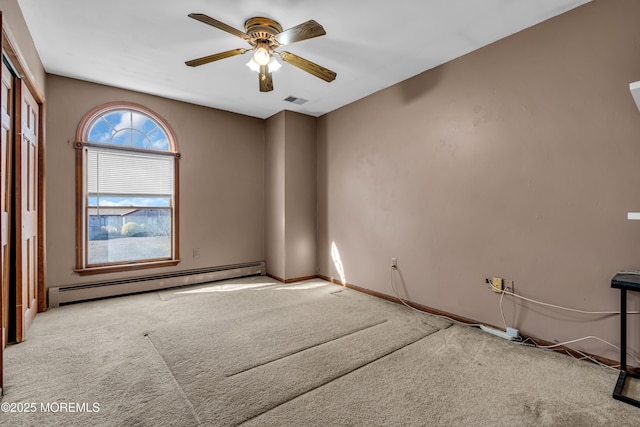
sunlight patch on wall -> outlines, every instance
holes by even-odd
[[[340,255],[339,251],[334,240],[331,246],[331,254],[333,262],[342,283],[344,285],[347,283],[346,280],[344,268]]]

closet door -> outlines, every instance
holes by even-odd
[[[16,144],[15,163],[15,199],[16,205],[14,210],[17,222],[16,232],[20,234],[20,238],[15,238],[16,248],[16,341],[21,342],[38,309],[38,167],[38,144],[39,106],[23,82],[20,87],[20,96],[15,98],[20,100],[20,109],[16,108],[17,121],[15,121],[17,129],[15,135]]]
[[[3,349],[7,343],[7,334],[9,322],[9,290],[10,282],[9,278],[10,266],[10,224],[11,192],[12,148],[11,116],[13,109],[13,75],[3,62],[0,74],[1,83],[0,88],[0,181],[0,392],[3,386],[3,361],[2,357]]]

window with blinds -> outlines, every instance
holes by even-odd
[[[104,111],[91,112],[81,123],[81,139],[75,146],[82,153],[76,158],[80,165],[78,178],[81,182],[82,194],[80,199],[78,241],[77,271],[81,273],[101,272],[110,270],[121,271],[123,265],[128,269],[160,265],[164,266],[168,262],[177,263],[176,228],[177,204],[176,183],[178,155],[175,151],[175,142],[166,124],[147,110],[108,106]]]
[[[174,162],[173,155],[169,156],[149,153],[126,152],[110,149],[85,147],[87,158],[87,192],[95,197],[140,197],[152,199],[156,197],[172,197],[174,189]]]

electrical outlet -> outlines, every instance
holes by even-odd
[[[505,289],[509,289],[512,293],[514,289],[514,282],[513,280],[509,280],[505,279],[504,282],[504,287]]]
[[[194,248],[193,251],[193,258],[195,259],[199,259],[200,257],[200,249],[198,248]]]
[[[391,265],[392,269],[397,269],[397,258],[391,258]]]
[[[500,293],[504,290],[503,285],[504,283],[502,278],[494,277],[491,280],[491,287],[493,292]]]

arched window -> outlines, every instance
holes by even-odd
[[[178,264],[178,192],[177,184],[179,155],[174,135],[168,124],[152,111],[143,106],[130,103],[110,103],[98,107],[87,113],[78,126],[75,145],[76,155],[77,240],[76,271],[81,274],[89,274],[173,265]]]

